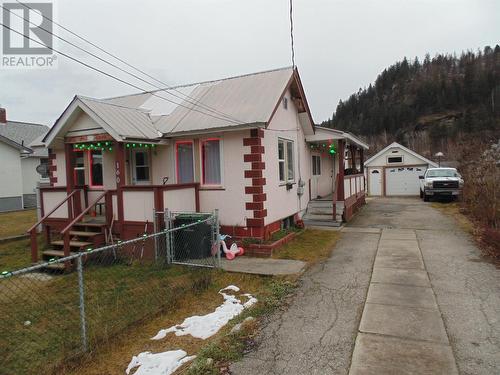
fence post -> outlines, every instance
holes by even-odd
[[[82,256],[78,256],[77,259],[78,284],[79,288],[79,302],[80,320],[81,330],[82,348],[84,352],[88,352],[88,347],[86,325],[85,305],[84,290],[83,270],[82,261]]]
[[[214,212],[215,220],[215,244],[217,251],[217,267],[221,268],[221,262],[220,243],[219,223],[219,210],[215,208]]]
[[[157,224],[158,218],[158,213],[156,209],[157,208],[153,208],[153,233],[155,233],[155,235],[158,231],[158,222]],[[156,235],[154,238],[154,244],[155,250],[154,248],[155,263],[157,263],[158,257],[158,246],[159,248],[158,238]]]
[[[171,264],[172,262],[172,251],[171,236],[170,232],[171,228],[171,217],[169,209],[165,209],[164,213],[165,229],[166,231],[165,236],[165,240],[166,256],[167,264]]]

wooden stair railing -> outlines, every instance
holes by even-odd
[[[111,212],[108,212],[108,207],[110,207],[111,197],[111,191],[106,190],[101,194],[90,204],[76,217],[60,232],[63,237],[64,245],[63,249],[64,257],[70,256],[70,229],[85,216],[86,213],[91,209],[105,196],[106,212],[106,225],[109,225],[108,220],[110,216]]]
[[[38,252],[37,235],[36,228],[41,224],[51,215],[58,209],[66,202],[68,202],[68,219],[71,220],[73,215],[73,211],[74,203],[72,199],[77,192],[79,193],[81,189],[74,190],[68,195],[60,202],[47,214],[29,229],[26,232],[30,234],[31,250],[31,257],[32,263],[38,263]]]

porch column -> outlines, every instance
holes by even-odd
[[[344,201],[344,170],[345,148],[345,140],[339,140],[338,143],[338,150],[339,162],[338,175],[337,198],[337,200],[342,201]]]
[[[66,185],[66,189],[67,195],[71,194],[74,189],[74,182],[73,173],[74,159],[73,144],[65,143],[64,145],[65,155],[65,159]],[[80,196],[76,197],[68,200],[67,204],[68,208],[68,219],[72,220],[74,216],[73,215],[73,202],[75,203],[74,212],[77,216],[81,211],[81,207]]]
[[[125,184],[126,174],[126,168],[125,164],[126,156],[125,154],[126,150],[124,143],[118,142],[117,147],[115,165],[115,174],[117,191],[117,195],[118,231],[121,234],[124,218],[123,196],[123,192],[122,188]]]
[[[360,173],[364,173],[364,149],[361,147],[359,152],[360,156]]]

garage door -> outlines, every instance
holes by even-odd
[[[393,195],[419,195],[420,187],[419,176],[424,174],[428,166],[420,166],[414,167],[404,167],[386,168],[386,195],[390,196]]]

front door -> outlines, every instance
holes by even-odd
[[[146,150],[142,150],[139,149],[131,151],[132,159],[132,183],[135,185],[141,185],[150,184],[150,163],[149,152]]]
[[[312,155],[312,168],[311,189],[311,199],[315,199],[319,197],[320,193],[319,192],[319,186],[321,174],[321,156],[319,155]]]
[[[369,187],[369,195],[374,196],[381,196],[382,194],[382,170],[381,168],[379,169],[371,169],[368,171]]]

